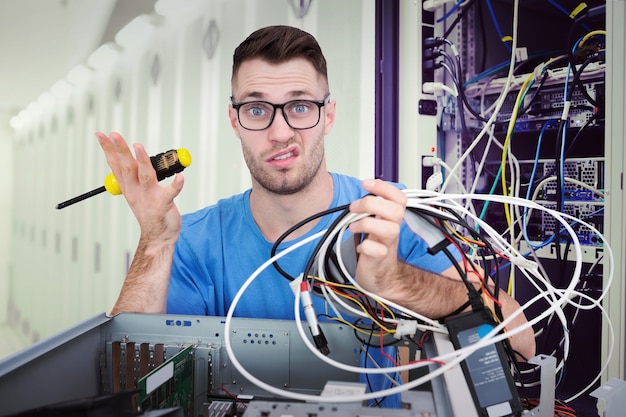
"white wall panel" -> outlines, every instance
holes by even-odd
[[[177,200],[181,212],[189,212],[250,187],[250,178],[242,156],[239,141],[233,133],[227,115],[233,49],[250,33],[260,27],[273,24],[290,24],[309,31],[318,38],[328,60],[332,97],[337,101],[338,117],[334,130],[326,139],[329,169],[363,177],[373,174],[374,43],[374,1],[347,0],[341,2],[322,0],[312,2],[304,17],[300,17],[299,2],[280,0],[195,0],[183,2],[159,1],[154,14],[140,16],[119,32],[106,60],[97,59],[96,52],[85,65],[68,74],[69,91],[62,97],[58,95],[50,107],[16,129],[15,160],[28,157],[34,168],[15,173],[12,270],[10,285],[14,324],[33,340],[47,336],[101,311],[108,311],[115,301],[139,236],[136,222],[122,197],[104,193],[60,210],[53,209],[57,203],[99,187],[110,170],[94,136],[95,131],[120,132],[129,143],[141,142],[150,155],[184,146],[192,153],[193,163],[185,172],[185,187]]]

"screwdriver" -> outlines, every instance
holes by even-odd
[[[192,160],[189,151],[183,147],[175,150],[173,149],[150,157],[151,163],[157,174],[157,180],[160,181],[182,171],[191,164]],[[106,191],[113,195],[118,195],[123,194],[113,173],[111,173],[105,177],[103,186],[63,202],[56,205],[56,209],[61,209]]]

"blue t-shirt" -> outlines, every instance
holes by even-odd
[[[249,206],[250,189],[243,193],[221,200],[217,204],[183,216],[183,223],[173,260],[166,312],[174,314],[225,316],[233,299],[245,281],[270,258],[273,244],[265,238],[253,219]],[[293,308],[294,297],[288,280],[278,273],[273,266],[269,266],[254,281],[243,295],[236,308],[233,316],[275,319],[294,319]],[[398,256],[406,262],[432,272],[440,273],[452,265],[444,253],[428,254],[426,243],[407,227],[402,227]],[[331,207],[338,207],[350,203],[366,194],[359,179],[333,173],[334,193]],[[303,271],[317,240],[297,249],[278,260],[278,265],[295,278]],[[303,236],[283,243],[278,248],[277,253],[310,236],[328,228],[340,213],[334,213],[321,218],[314,228]],[[323,300],[314,297],[317,312],[323,311]]]
[[[265,238],[253,219],[249,205],[250,191],[221,200],[216,204],[183,216],[183,224],[174,254],[166,311],[171,314],[226,316],[232,301],[244,282],[271,257],[272,243]],[[293,304],[295,298],[288,281],[270,264],[251,284],[241,298],[234,312],[234,316],[294,320]],[[405,262],[433,272],[440,273],[452,264],[444,253],[428,254],[426,243],[407,227],[402,227],[398,254]],[[331,208],[348,204],[366,194],[359,179],[332,173],[334,192]],[[302,273],[318,239],[297,249],[278,260],[279,266],[295,278]],[[302,240],[330,227],[340,212],[321,217],[314,228],[301,237],[281,243],[276,254]],[[390,383],[381,374],[369,376],[369,384],[376,390],[390,388]],[[381,368],[394,366],[390,360],[374,348],[369,351]],[[392,396],[381,403],[386,407],[399,407],[399,396]],[[323,299],[313,296],[315,308],[318,313],[326,311]],[[387,350],[388,355],[395,356],[393,347]],[[362,366],[373,366],[370,362],[362,360]]]

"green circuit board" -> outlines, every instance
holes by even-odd
[[[166,408],[179,407],[183,410],[185,416],[193,416],[194,382],[194,350],[192,344],[182,349],[144,377],[138,381],[139,397],[139,403],[142,411],[157,410]]]

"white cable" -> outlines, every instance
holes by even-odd
[[[425,82],[422,87],[424,93],[430,93],[432,94],[443,91],[455,97],[458,97],[458,92],[455,87],[454,89],[441,82]]]
[[[225,332],[225,348],[234,366],[248,379],[266,391],[290,398],[307,401],[311,400],[333,402],[362,401],[379,397],[383,395],[392,395],[423,384],[459,363],[470,354],[478,349],[503,340],[528,329],[555,313],[566,329],[567,324],[563,312],[563,305],[573,305],[582,309],[601,308],[600,303],[611,284],[614,271],[613,255],[609,246],[605,245],[604,250],[608,260],[608,280],[600,298],[596,301],[574,289],[579,279],[582,255],[580,245],[575,234],[567,220],[581,221],[570,216],[544,207],[535,202],[518,198],[493,195],[453,195],[421,190],[404,190],[409,200],[407,206],[418,207],[426,211],[436,211],[436,207],[459,210],[462,215],[471,217],[472,213],[456,200],[463,201],[468,198],[480,200],[486,200],[517,205],[545,211],[555,217],[572,238],[575,260],[575,265],[569,285],[564,289],[554,288],[549,281],[540,275],[537,267],[529,268],[518,263],[518,267],[526,276],[533,276],[545,285],[546,289],[538,294],[505,319],[480,341],[466,348],[430,359],[447,362],[423,377],[404,385],[349,398],[323,397],[295,393],[271,386],[259,380],[244,369],[234,355],[230,341],[230,327],[235,308],[243,293],[260,272],[284,255],[313,240],[323,236],[326,231],[321,232],[302,241],[279,253],[259,267],[247,280],[236,295],[226,317]],[[294,312],[298,330],[306,346],[319,358],[337,367],[351,372],[381,374],[419,368],[428,363],[414,363],[386,368],[361,368],[339,363],[321,354],[309,340],[304,330],[300,317],[300,295],[298,286],[294,303]],[[536,317],[532,318],[524,325],[509,329],[504,333],[499,333],[515,319],[539,300],[548,300],[549,307]],[[494,246],[514,259],[519,256],[517,250],[493,229],[477,217],[476,222],[494,242]],[[337,241],[341,242],[345,231],[350,223],[364,216],[347,214],[330,233],[331,237],[337,234]],[[347,280],[352,280],[351,275],[346,271],[338,249],[338,265]],[[422,317],[404,307],[386,303],[392,307],[416,317]],[[592,304],[586,305],[573,301],[576,297],[590,300]],[[564,351],[569,352],[569,340],[566,333]],[[322,246],[324,251],[330,250],[329,243],[324,242]],[[365,292],[368,296],[386,302],[375,295]],[[353,280],[352,284],[359,288],[357,282]],[[438,215],[447,215],[439,210]],[[587,225],[593,230],[593,226]],[[439,323],[433,322],[439,327]]]
[[[382,298],[377,295],[363,289],[353,278],[343,262],[341,251],[337,249],[336,253],[340,269],[345,278],[349,280],[351,284],[357,288],[360,292],[382,304],[385,304],[419,320],[421,320],[436,328],[444,328],[441,324],[436,321],[415,312],[403,306],[398,305],[388,300]],[[345,216],[335,229],[338,233],[337,242],[343,242],[343,234],[349,224],[362,218],[370,216],[366,214],[356,214],[350,213]],[[319,268],[323,269],[321,264],[325,256],[326,251],[328,244],[322,247],[318,256]]]
[[[601,198],[605,198],[604,192],[576,179],[568,177],[564,177],[564,180],[577,185],[592,192]],[[531,241],[527,235],[527,231],[525,226],[526,222],[526,219],[530,218],[533,210],[529,209],[525,215],[520,228],[521,230],[516,239],[516,243],[522,240],[522,234],[524,238],[530,245]],[[547,183],[557,180],[556,176],[551,176],[542,180],[537,186],[534,191],[531,200],[536,201],[538,194]],[[572,200],[569,202],[585,202],[597,204],[599,202],[583,200]],[[576,223],[583,224],[588,227],[588,224],[576,218]],[[553,202],[547,201],[544,203],[551,203]],[[597,232],[597,228],[593,230]]]
[[[326,229],[305,239],[282,251],[266,261],[244,282],[234,298],[225,318],[224,339],[224,346],[233,366],[248,380],[260,388],[274,394],[302,401],[334,402],[338,403],[358,401],[364,401],[382,396],[397,394],[428,381],[454,366],[464,359],[464,357],[446,364],[428,375],[418,384],[412,383],[384,390],[358,396],[322,396],[302,394],[278,388],[261,381],[245,369],[238,360],[233,350],[230,338],[232,318],[237,305],[243,294],[249,286],[260,274],[266,268],[282,257],[294,250],[324,235]],[[412,369],[427,365],[429,362],[408,365],[390,368],[365,368],[349,366],[333,360],[334,366],[354,372],[363,373],[386,373]],[[304,342],[313,352],[324,360],[330,359],[323,355],[311,344],[302,327],[299,305],[300,297],[300,286],[296,288],[296,300],[293,305],[299,332]],[[469,355],[474,349],[467,349],[465,356]]]
[[[500,110],[506,99],[511,87],[511,82],[514,78],[514,72],[516,60],[515,52],[517,48],[517,44],[518,38],[517,34],[519,17],[519,0],[514,0],[513,9],[513,20],[511,50],[512,50],[507,78],[505,85],[496,103],[497,103],[494,111],[479,133],[454,166],[453,170],[455,171],[459,170],[462,165],[476,146],[477,146],[481,139],[496,120]],[[446,190],[450,176],[448,176],[441,188],[442,192]]]

